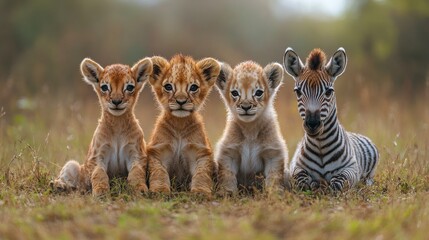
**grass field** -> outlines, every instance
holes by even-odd
[[[184,193],[176,193],[169,197],[132,197],[122,179],[112,181],[111,197],[101,200],[77,193],[66,195],[53,194],[48,187],[49,180],[53,179],[67,160],[74,159],[82,162],[97,122],[98,110],[96,96],[88,89],[88,98],[77,100],[67,94],[60,98],[48,99],[41,96],[23,99],[9,99],[9,104],[0,110],[0,239],[68,239],[72,238],[87,239],[107,238],[114,239],[290,239],[429,239],[429,127],[428,88],[418,97],[403,96],[399,97],[361,86],[358,93],[344,83],[342,87],[344,91],[338,93],[339,119],[348,130],[359,132],[372,138],[381,152],[381,160],[377,171],[375,185],[370,187],[362,186],[336,196],[305,192],[288,192],[280,196],[268,196],[262,193],[234,198],[203,200]],[[290,157],[303,133],[290,82],[280,90],[276,105],[283,134],[288,144]],[[213,146],[221,134],[224,126],[225,111],[216,92],[212,92],[204,112],[207,128]],[[150,91],[145,89],[138,105],[137,113],[148,140],[157,112]]]

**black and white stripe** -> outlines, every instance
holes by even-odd
[[[286,71],[295,79],[295,92],[297,93],[298,111],[304,122],[305,135],[299,144],[290,165],[290,169],[293,183],[297,188],[305,190],[318,188],[321,184],[325,184],[334,190],[342,190],[353,186],[361,180],[371,186],[379,156],[376,146],[366,137],[358,134],[347,132],[338,121],[335,95],[333,91],[333,84],[335,80],[344,70],[346,61],[344,49],[339,49],[325,66],[314,69],[308,69],[308,62],[312,60],[308,58],[305,67],[292,49],[287,49],[284,63]],[[324,63],[324,53],[319,50],[321,55],[313,54],[314,50],[309,57],[320,57],[319,62]],[[330,73],[335,66],[335,74]],[[337,70],[342,68],[342,72]]]

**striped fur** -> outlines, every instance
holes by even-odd
[[[338,121],[335,94],[333,86],[336,78],[342,74],[345,69],[347,60],[344,49],[340,48],[333,56],[328,63],[325,63],[325,54],[319,49],[312,50],[304,66],[297,54],[289,47],[284,54],[284,65],[286,72],[294,78],[299,112],[304,121],[305,134],[298,146],[290,165],[291,180],[296,188],[304,190],[316,189],[323,185],[327,185],[333,190],[344,190],[354,186],[361,180],[368,185],[372,184],[379,156],[378,152],[374,144],[366,137],[355,133],[347,132]]]

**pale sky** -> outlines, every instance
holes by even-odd
[[[283,7],[291,9],[295,12],[302,14],[310,14],[318,12],[321,12],[329,16],[339,16],[345,8],[349,0],[279,0],[279,4]]]
[[[312,14],[321,12],[322,15],[335,17],[340,15],[344,11],[347,6],[347,3],[351,0],[276,0],[273,11],[280,17],[284,15],[283,9],[287,9],[289,14],[290,12],[300,14]],[[157,4],[161,0],[121,0],[124,1],[134,1],[149,5]]]

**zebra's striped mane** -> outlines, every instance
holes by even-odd
[[[317,71],[322,69],[322,68],[325,64],[326,60],[326,56],[324,52],[321,49],[317,48],[315,49],[313,49],[306,60],[306,65],[310,70]]]

